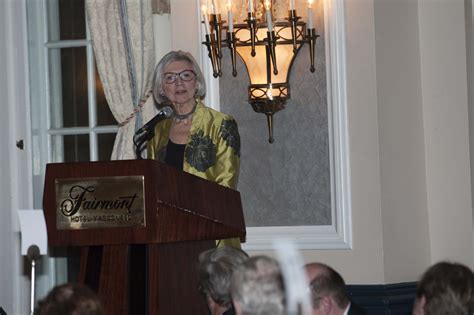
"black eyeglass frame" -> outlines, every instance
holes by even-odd
[[[192,70],[187,69],[178,73],[172,72],[167,72],[163,74],[163,81],[167,84],[172,84],[176,82],[178,78],[179,77],[182,81],[187,82],[189,82],[196,78],[196,73]],[[188,73],[193,73],[191,74],[193,75],[188,78],[182,74],[186,74],[185,75]],[[172,75],[173,80],[171,81],[167,80],[172,77],[167,77],[167,75]]]

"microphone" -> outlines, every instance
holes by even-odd
[[[40,257],[40,251],[38,246],[36,245],[30,245],[27,250],[27,256],[30,261],[33,260],[35,260]]]
[[[139,129],[137,130],[135,134],[137,135],[141,134],[145,132],[149,132],[151,130],[161,121],[172,116],[174,112],[172,108],[169,106],[165,106],[160,110],[158,114],[149,121]]]

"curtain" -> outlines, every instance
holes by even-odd
[[[151,92],[153,71],[155,63],[154,56],[153,29],[151,0],[86,0],[86,12],[98,71],[103,85],[105,96],[114,117],[118,123],[119,129],[115,141],[111,159],[135,159],[133,140],[134,131],[152,117],[156,112]]]

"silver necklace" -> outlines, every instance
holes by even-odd
[[[177,121],[182,121],[187,119],[194,113],[196,109],[197,103],[195,103],[191,111],[185,114],[178,114],[175,110],[174,119]]]

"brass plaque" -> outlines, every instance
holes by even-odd
[[[82,229],[94,229],[116,227],[126,227],[145,226],[144,176],[116,176],[114,177],[98,177],[66,179],[56,179],[55,183],[56,193],[56,221],[57,229],[61,230]]]

